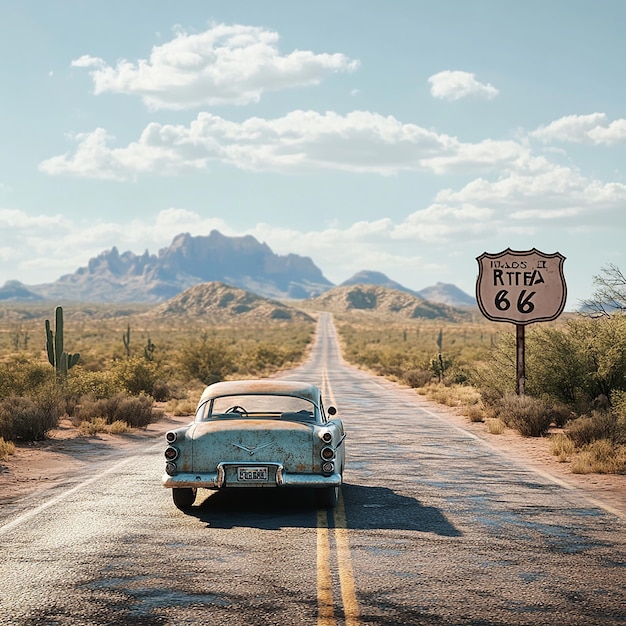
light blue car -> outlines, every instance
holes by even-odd
[[[195,501],[198,488],[214,490],[246,487],[262,488],[315,487],[319,506],[332,509],[337,503],[345,462],[345,434],[342,420],[335,418],[336,408],[324,409],[320,388],[307,383],[281,380],[249,380],[221,382],[208,386],[201,396],[193,423],[166,433],[167,446],[165,451],[166,467],[162,485],[172,490],[174,504],[181,510],[189,509]]]

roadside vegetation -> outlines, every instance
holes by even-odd
[[[109,305],[84,306],[68,304],[54,322],[54,306],[20,304],[0,306],[0,460],[6,460],[17,444],[45,439],[62,419],[69,419],[86,436],[104,432],[120,434],[135,428],[144,428],[161,417],[163,404],[175,414],[192,414],[203,386],[223,379],[264,377],[301,361],[314,333],[314,321],[293,320],[289,321],[275,320],[223,325],[210,324],[200,318],[179,323],[149,316],[149,307],[141,305],[125,307]],[[59,328],[64,335],[59,360],[63,366],[63,351],[69,367],[58,367],[54,344]]]
[[[595,299],[587,303],[587,314],[570,314],[553,323],[529,325],[526,336],[526,380],[524,397],[516,395],[516,359],[515,330],[513,325],[489,323],[439,324],[435,321],[367,322],[360,318],[358,325],[346,316],[337,324],[346,359],[354,364],[412,387],[432,400],[460,410],[473,422],[483,422],[490,433],[499,434],[509,427],[525,437],[550,436],[552,453],[562,462],[570,462],[573,473],[626,473],[626,307],[626,283],[616,266],[608,266],[596,280],[599,289]]]
[[[355,365],[410,386],[432,400],[460,410],[472,422],[483,423],[488,433],[499,434],[510,428],[525,437],[549,437],[553,455],[577,473],[626,473],[626,284],[618,268],[609,265],[597,279],[598,299],[587,304],[588,314],[565,314],[557,322],[529,325],[526,334],[526,395],[515,395],[516,346],[514,326],[466,316],[465,321],[449,321],[347,312],[334,313],[345,358]],[[288,319],[269,318],[216,324],[198,317],[184,319],[151,315],[149,305],[66,306],[63,328],[65,347],[55,346],[61,354],[68,349],[67,368],[52,366],[50,332],[58,331],[59,321],[44,328],[44,320],[51,316],[50,305],[0,306],[0,460],[6,459],[20,443],[44,439],[62,418],[69,419],[87,436],[101,432],[123,433],[132,428],[145,428],[165,410],[176,415],[192,415],[203,387],[219,380],[263,377],[299,363],[305,356],[315,331],[311,317]]]

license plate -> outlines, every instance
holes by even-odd
[[[237,478],[239,482],[266,482],[268,479],[268,467],[238,467],[238,473]]]

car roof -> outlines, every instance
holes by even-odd
[[[221,396],[240,395],[274,395],[293,396],[308,400],[316,404],[320,401],[320,391],[318,387],[308,383],[297,381],[290,381],[278,379],[259,379],[257,380],[245,380],[227,381],[215,383],[205,388],[200,400],[201,402]]]

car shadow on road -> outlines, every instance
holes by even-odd
[[[211,528],[229,529],[246,527],[267,530],[280,530],[284,528],[312,528],[318,525],[317,509],[314,489],[232,489],[209,494],[205,491],[199,492],[198,504],[185,512],[190,516],[195,517]],[[433,533],[442,536],[455,537],[463,535],[446,517],[443,511],[435,507],[422,505],[417,499],[399,494],[388,488],[350,484],[343,484],[342,489],[342,502],[328,517],[329,524],[356,530],[397,530]]]

